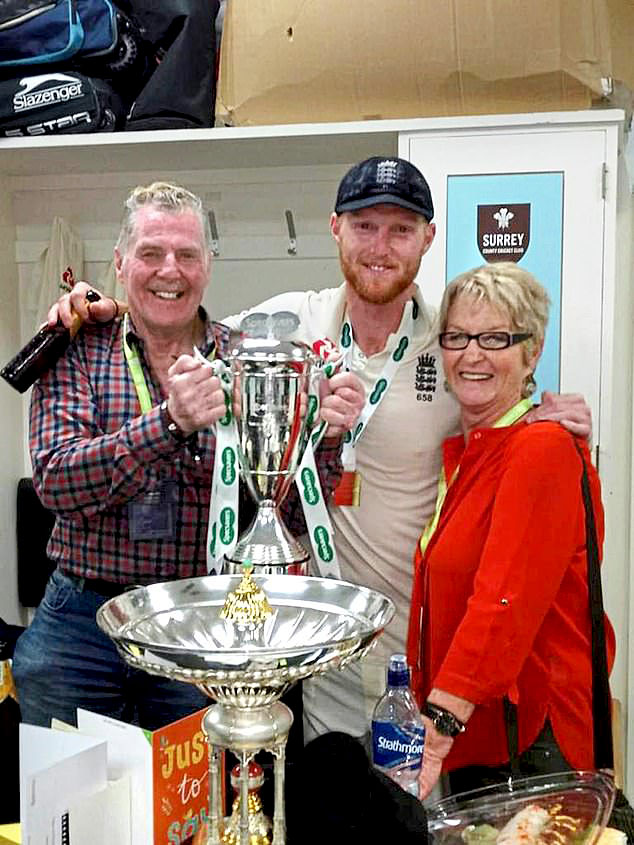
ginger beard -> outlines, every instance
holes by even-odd
[[[339,248],[340,264],[344,278],[361,300],[371,304],[381,305],[395,301],[413,282],[418,272],[421,263],[422,255],[412,258],[395,260],[379,259],[360,255],[355,257],[347,255],[341,242]],[[381,267],[381,270],[373,270],[372,267]]]

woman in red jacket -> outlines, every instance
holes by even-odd
[[[465,273],[448,285],[440,310],[440,336],[446,380],[460,404],[462,435],[445,440],[437,509],[417,548],[408,642],[414,689],[426,719],[427,733],[420,797],[428,795],[442,771],[449,772],[452,793],[508,778],[509,754],[506,732],[505,699],[517,705],[520,771],[526,775],[594,766],[592,740],[590,623],[586,571],[584,511],[580,484],[582,465],[571,434],[554,422],[523,423],[535,385],[533,373],[542,350],[549,305],[547,293],[531,275],[512,263],[496,263]],[[600,544],[603,539],[603,515],[598,478],[585,443],[579,442],[588,470]],[[614,634],[606,619],[609,664],[614,660]]]

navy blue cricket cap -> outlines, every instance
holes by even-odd
[[[400,158],[372,157],[353,166],[344,176],[338,188],[335,209],[337,214],[382,204],[393,204],[421,214],[428,222],[432,220],[434,215],[433,203],[429,186],[421,172],[410,162]]]

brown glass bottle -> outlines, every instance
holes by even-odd
[[[41,375],[54,366],[65,351],[81,326],[82,321],[79,315],[74,312],[72,326],[68,328],[59,323],[53,327],[46,326],[39,330],[15,356],[0,370],[0,375],[9,384],[19,392],[24,393]],[[96,301],[101,297],[95,292],[89,291],[86,296],[87,301]]]

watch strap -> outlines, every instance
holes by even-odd
[[[186,443],[191,436],[185,434],[172,417],[169,411],[167,400],[164,400],[159,407],[161,419],[168,433],[179,443]]]
[[[438,732],[446,736],[454,737],[465,731],[466,725],[462,722],[452,713],[448,710],[437,705],[425,702],[422,709],[422,713],[430,719]]]

